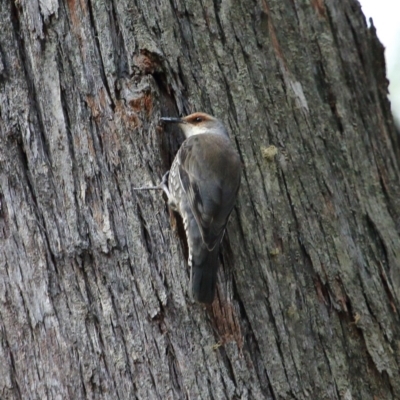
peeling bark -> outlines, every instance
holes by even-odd
[[[0,397],[6,399],[83,398],[158,399],[400,399],[400,327],[398,314],[400,295],[400,140],[394,129],[387,93],[383,49],[372,27],[368,29],[357,1],[221,0],[184,1],[4,0],[0,6],[0,284]],[[187,250],[180,219],[169,213],[161,192],[132,192],[132,187],[156,183],[168,168],[182,140],[181,133],[159,129],[159,116],[187,114],[200,109],[223,119],[243,160],[242,187],[224,239],[216,301],[209,307],[191,303],[188,294]]]

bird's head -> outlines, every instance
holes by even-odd
[[[182,118],[161,117],[161,120],[166,123],[177,123],[182,130],[186,138],[195,135],[207,133],[218,134],[228,136],[227,132],[224,126],[221,121],[214,117],[205,113],[197,112]]]

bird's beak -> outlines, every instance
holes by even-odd
[[[183,119],[174,117],[161,117],[160,120],[165,123],[185,123],[185,121]]]

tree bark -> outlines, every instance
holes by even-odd
[[[206,0],[136,1],[54,0],[2,0],[0,6],[0,285],[0,399],[134,399],[400,399],[400,169],[400,143],[394,129],[387,93],[383,48],[355,0]],[[186,243],[178,216],[170,214],[161,192],[135,192],[131,188],[156,183],[169,168],[183,137],[174,130],[164,132],[158,125],[159,117],[187,114],[202,110],[223,119],[243,160],[242,186],[223,243],[216,301],[208,307],[190,301]]]

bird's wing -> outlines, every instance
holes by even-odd
[[[179,151],[179,177],[202,236],[203,241],[210,251],[220,242],[235,201],[236,195],[239,188],[241,170],[239,156],[232,150],[229,139],[221,138],[221,139],[203,134],[188,138],[182,145]]]

